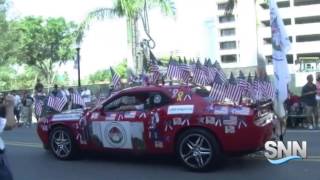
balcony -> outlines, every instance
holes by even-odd
[[[313,4],[315,5],[300,6],[284,8],[280,8],[279,11],[282,18],[300,17],[317,16],[319,15],[320,5],[320,4]],[[267,10],[259,10],[258,13],[258,17],[260,21],[269,20],[270,18],[270,13],[269,9],[265,9]],[[302,12],[304,13],[301,13]]]

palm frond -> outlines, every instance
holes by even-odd
[[[156,5],[160,6],[161,9],[164,14],[169,15],[175,16],[176,14],[176,7],[174,1],[170,0],[156,0]]]
[[[120,17],[122,13],[115,8],[99,8],[89,13],[85,19],[80,25],[77,31],[76,42],[77,43],[81,43],[83,39],[85,31],[89,28],[90,22],[95,19],[98,20],[103,20],[107,18]]]

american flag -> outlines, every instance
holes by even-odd
[[[193,74],[193,80],[192,78],[193,83],[203,86],[207,85],[209,83],[207,79],[206,72],[203,67],[199,59],[198,58],[196,65],[196,67]]]
[[[215,77],[217,73],[216,72],[216,67],[215,69],[211,62],[211,59],[209,58],[206,63],[204,67],[205,69],[206,76],[208,83],[209,84],[210,84],[214,83]]]
[[[167,78],[172,79],[179,79],[180,77],[180,68],[179,68],[177,63],[174,59],[173,60],[171,56],[170,59],[167,71]]]
[[[219,61],[215,61],[214,65],[213,66],[215,69],[216,73],[215,77],[214,82],[218,82],[224,84],[222,83],[227,83],[227,78],[220,65],[218,62]]]
[[[71,96],[71,100],[72,104],[81,105],[81,106],[85,106],[85,103],[81,96],[77,93],[72,93]]]
[[[238,79],[238,85],[242,88],[243,92],[242,90],[242,95],[247,97],[248,93],[249,92],[251,88],[251,84],[247,81],[245,79],[244,73],[240,70],[239,76]]]
[[[120,76],[114,71],[112,67],[110,67],[111,74],[112,78],[112,83],[114,87],[114,89],[119,89],[121,86]]]
[[[226,85],[224,84],[217,83],[213,83],[209,96],[213,98],[214,101],[224,101],[226,97],[227,91],[228,90]]]
[[[138,79],[138,77],[133,73],[131,69],[128,69],[127,73],[128,71],[128,81],[129,83],[133,83],[137,81]]]
[[[185,57],[184,56],[184,60],[183,63],[181,59],[179,59],[180,76],[180,80],[183,82],[188,83],[191,76],[191,69],[187,62]]]
[[[157,83],[157,82],[159,79],[161,75],[159,66],[158,65],[157,60],[151,51],[150,52],[150,61],[151,61],[150,63],[149,70],[151,74],[150,81],[150,82],[154,84]]]
[[[36,116],[41,116],[43,108],[44,102],[41,100],[36,100],[35,105],[35,112]]]
[[[67,97],[66,97],[59,91],[57,95],[57,96],[50,95],[48,98],[48,102],[47,105],[57,111],[60,112],[62,111],[68,100],[67,101]]]
[[[243,90],[241,86],[238,85],[234,76],[232,72],[230,75],[229,82],[229,84],[227,86],[227,98],[231,99],[233,102],[238,103],[240,101]]]
[[[253,100],[258,101],[261,99],[262,85],[261,81],[258,78],[256,72],[255,74],[252,86],[253,88]]]
[[[273,86],[267,75],[266,75],[264,80],[262,82],[262,97],[267,100],[269,99],[273,99],[273,98],[275,95],[275,91]]]

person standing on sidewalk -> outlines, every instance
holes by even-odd
[[[317,103],[316,98],[317,90],[316,86],[313,82],[313,77],[312,75],[308,75],[307,78],[307,82],[305,86],[303,86],[301,96],[301,101],[303,102],[305,110],[305,112],[307,116],[307,120],[306,125],[309,124],[308,127],[310,129],[316,128],[318,124],[318,118]]]
[[[11,129],[15,127],[16,121],[14,117],[13,111],[14,105],[14,97],[10,95],[9,95],[5,97],[4,103],[0,103],[0,134],[6,129]],[[0,136],[0,179],[3,180],[13,180],[13,176],[6,156],[5,149],[5,145],[3,141]]]
[[[318,115],[317,118],[319,118],[315,121],[318,123],[318,127],[320,130],[320,121],[319,123],[320,113],[319,115],[320,111],[319,109],[320,107],[320,74],[318,75],[316,80],[317,80],[316,84],[317,92],[316,96],[317,104],[317,108],[318,112],[317,110]]]

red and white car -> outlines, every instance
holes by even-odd
[[[265,142],[271,139],[273,131],[272,122],[275,116],[272,109],[272,104],[268,103],[258,107],[241,105],[229,105],[214,103],[207,96],[207,92],[191,86],[146,86],[125,89],[116,93],[91,109],[85,110],[73,110],[49,116],[41,119],[38,124],[37,132],[45,147],[49,148],[57,158],[62,160],[74,158],[80,151],[96,151],[108,153],[112,151],[145,153],[152,154],[175,154],[181,160],[184,165],[193,170],[207,170],[217,165],[224,155],[235,154],[247,154],[262,149]]]

